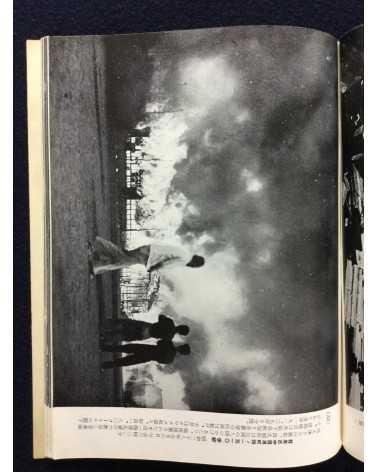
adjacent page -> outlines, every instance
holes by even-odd
[[[342,135],[343,177],[344,258],[345,275],[344,286],[345,293],[344,306],[345,372],[343,422],[343,440],[346,450],[359,459],[363,461],[364,361],[364,265],[363,244],[364,220],[364,105],[363,26],[346,34],[340,42],[341,86],[341,113]]]
[[[270,467],[297,466],[324,460],[337,453],[341,442],[338,391],[338,210],[337,200],[338,146],[337,41],[327,34],[301,28],[281,27],[239,27],[207,30],[101,37],[54,37],[46,39],[45,103],[48,181],[46,198],[50,229],[47,235],[49,304],[48,333],[50,342],[49,385],[51,416],[51,458],[108,457],[170,460],[241,466]]]

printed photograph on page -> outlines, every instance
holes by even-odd
[[[48,39],[48,98],[51,252],[52,405],[57,406],[110,406],[159,408],[247,414],[289,414],[325,409],[337,402],[338,331],[337,292],[337,50],[335,38],[322,33],[299,28],[279,27],[241,27],[101,37],[57,37]]]
[[[341,41],[341,95],[342,117],[343,171],[343,208],[344,232],[345,294],[345,325],[346,357],[346,400],[348,405],[362,411],[364,410],[364,268],[363,245],[364,223],[364,109],[363,34],[363,28],[359,28],[347,34]]]

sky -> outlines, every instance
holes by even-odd
[[[193,354],[180,357],[168,367],[154,366],[155,376],[164,390],[163,407],[235,413],[296,413],[326,408],[337,401],[337,232],[336,182],[337,170],[336,41],[329,35],[298,28],[266,27],[242,27],[127,36],[115,39],[109,61],[109,78],[114,134],[121,134],[129,127],[151,127],[151,136],[144,151],[160,160],[157,165],[145,164],[143,205],[150,215],[144,224],[155,231],[136,236],[135,245],[151,241],[179,245],[206,258],[205,266],[199,269],[171,268],[163,273],[162,310],[178,323],[185,322],[192,328],[188,339]]]

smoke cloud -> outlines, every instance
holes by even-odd
[[[158,369],[160,382],[168,387],[165,407],[245,413],[292,413],[323,408],[335,402],[337,394],[337,215],[336,199],[337,147],[336,42],[329,36],[298,28],[256,27],[160,34],[148,50],[153,70],[144,93],[147,98],[138,127],[151,126],[151,136],[143,151],[155,159],[145,163],[144,204],[149,212],[144,225],[155,230],[143,235],[145,239],[186,246],[191,252],[206,256],[206,265],[200,269],[170,269],[163,273],[165,308],[179,322],[185,321],[193,327],[188,341],[192,348],[192,355],[179,358],[173,367]],[[137,234],[135,244],[143,242]]]

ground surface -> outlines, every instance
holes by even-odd
[[[114,371],[100,372],[100,363],[111,356],[99,350],[99,323],[102,318],[116,316],[114,275],[106,274],[93,280],[88,276],[87,241],[93,239],[97,234],[109,239],[115,238],[114,218],[112,214],[111,163],[107,132],[104,73],[105,61],[103,44],[99,38],[82,38],[65,42],[56,38],[51,44],[50,57],[50,138],[52,234],[52,288],[53,376],[53,401],[56,406],[70,406],[109,405],[116,404]]]

